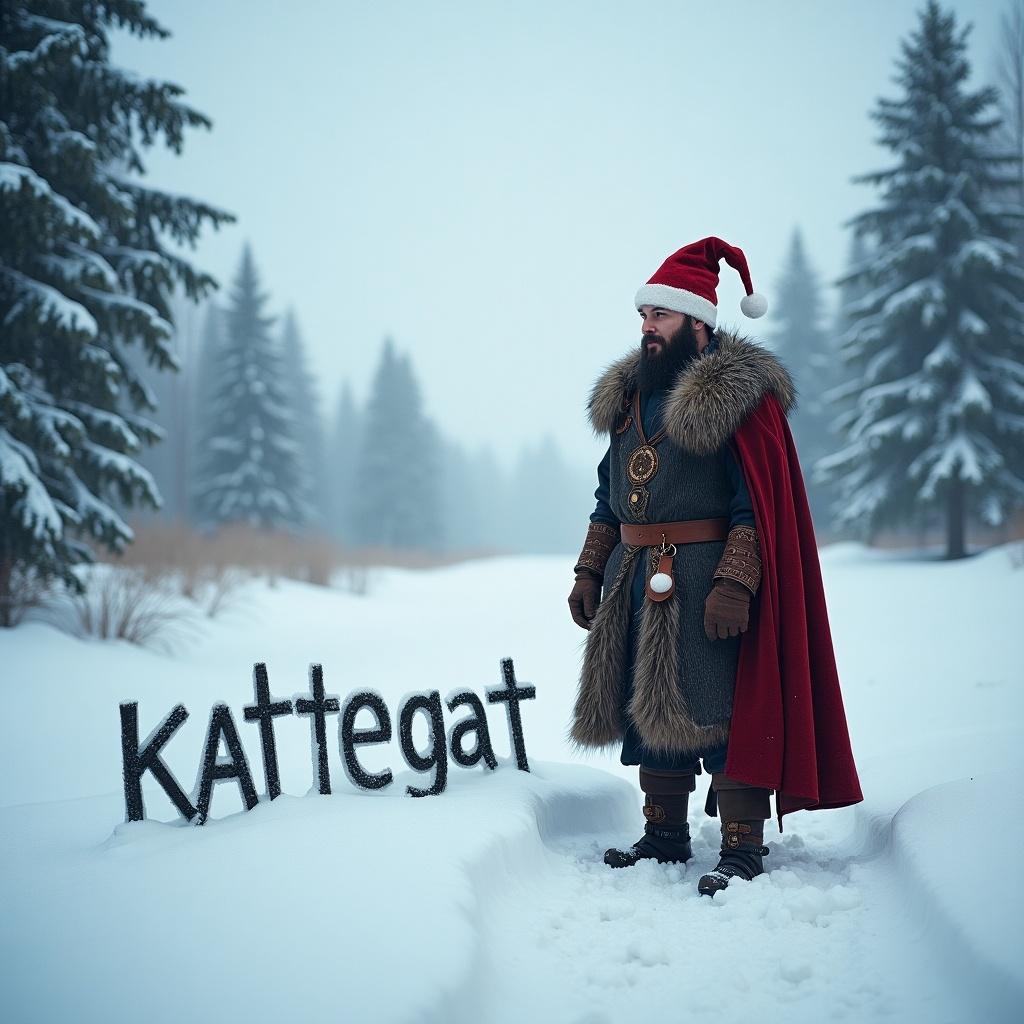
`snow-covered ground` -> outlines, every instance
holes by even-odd
[[[769,825],[769,874],[709,899],[696,896],[696,878],[715,863],[717,824],[702,815],[703,785],[690,807],[696,858],[684,867],[647,864],[613,873],[600,862],[605,846],[632,843],[643,829],[635,772],[610,756],[572,757],[564,744],[583,640],[566,607],[571,558],[496,559],[426,572],[378,571],[366,597],[292,583],[250,585],[221,618],[191,624],[172,655],[116,643],[77,640],[37,621],[0,634],[0,850],[1,1016],[10,1021],[385,1021],[604,1024],[651,1012],[666,1020],[816,1021],[826,1019],[949,1022],[1016,1020],[1024,989],[1024,890],[1017,865],[1023,838],[1020,757],[1024,706],[1020,611],[1024,601],[1023,545],[1005,546],[954,564],[841,544],[822,550],[827,597],[853,742],[867,800],[856,808],[790,815],[783,836]],[[230,705],[260,792],[263,778],[257,727],[241,716],[252,697],[252,664],[265,660],[275,698],[306,691],[309,662],[321,662],[327,691],[341,697],[367,687],[382,693],[392,716],[408,692],[497,689],[503,656],[538,694],[521,705],[530,773],[517,772],[501,705],[487,708],[499,769],[450,767],[447,792],[417,801],[403,796],[405,784],[428,785],[431,776],[409,771],[396,742],[359,748],[367,770],[393,769],[395,783],[376,794],[355,790],[342,771],[336,714],[327,720],[333,796],[313,792],[309,724],[295,717],[275,720],[283,796],[245,813],[235,783],[218,783],[206,827],[184,826],[149,775],[143,788],[151,821],[124,824],[118,703],[137,699],[143,738],[180,700],[191,715],[162,753],[187,792],[194,785],[211,705]]]

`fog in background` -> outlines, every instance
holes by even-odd
[[[273,314],[296,311],[325,413],[333,414],[343,380],[350,380],[357,403],[365,402],[386,334],[411,357],[430,418],[470,450],[489,445],[511,473],[520,449],[550,434],[581,475],[592,474],[605,445],[591,436],[585,417],[585,398],[598,371],[640,337],[632,295],[670,252],[711,233],[745,249],[755,286],[771,300],[795,226],[802,227],[809,261],[827,283],[841,273],[850,242],[843,221],[873,202],[874,192],[850,176],[890,164],[868,115],[878,95],[889,95],[900,40],[915,28],[922,3],[898,0],[683,3],[373,3],[151,0],[146,7],[174,36],[160,43],[115,35],[112,62],[186,87],[186,101],[213,119],[213,131],[189,131],[181,157],[159,146],[148,152],[148,185],[195,196],[238,215],[237,224],[206,235],[194,261],[219,277],[225,299],[245,242],[251,243]],[[962,23],[974,21],[970,52],[975,84],[991,77],[1002,3],[943,0]],[[723,265],[718,321],[767,338],[773,323],[741,317],[739,277]],[[581,535],[590,508],[578,508]]]

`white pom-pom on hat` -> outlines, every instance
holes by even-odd
[[[767,312],[768,304],[766,297],[762,294],[756,292],[752,292],[741,299],[740,306],[741,310],[744,315],[750,318],[758,318],[763,316]]]

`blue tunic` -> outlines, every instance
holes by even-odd
[[[665,755],[656,756],[643,749],[642,743],[626,716],[622,751],[620,759],[623,764],[639,764],[652,769],[701,772],[700,763],[696,758],[682,758]],[[729,447],[725,445],[721,451],[727,476],[735,492],[730,504],[730,528],[737,525],[755,525],[752,503],[742,471]],[[596,506],[589,520],[608,524],[617,529],[621,525],[610,505],[610,468],[611,446],[598,466],[598,487],[595,492]],[[631,590],[632,626],[629,639],[630,677],[642,606],[646,596],[645,558],[638,558],[632,575]],[[662,410],[667,391],[663,389],[641,397],[641,415],[645,435],[650,438],[661,428]],[[726,749],[725,745],[703,753],[704,767],[710,772],[724,771]],[[713,337],[700,355],[707,355],[718,347],[717,339]]]

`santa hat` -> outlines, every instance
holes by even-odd
[[[746,293],[740,304],[741,310],[747,317],[756,318],[764,315],[767,310],[767,300],[763,295],[754,292],[746,259],[743,251],[712,235],[683,247],[668,258],[636,295],[635,306],[650,305],[692,315],[712,327],[716,326],[717,312],[716,289],[719,277],[719,263],[723,259],[739,273]]]

